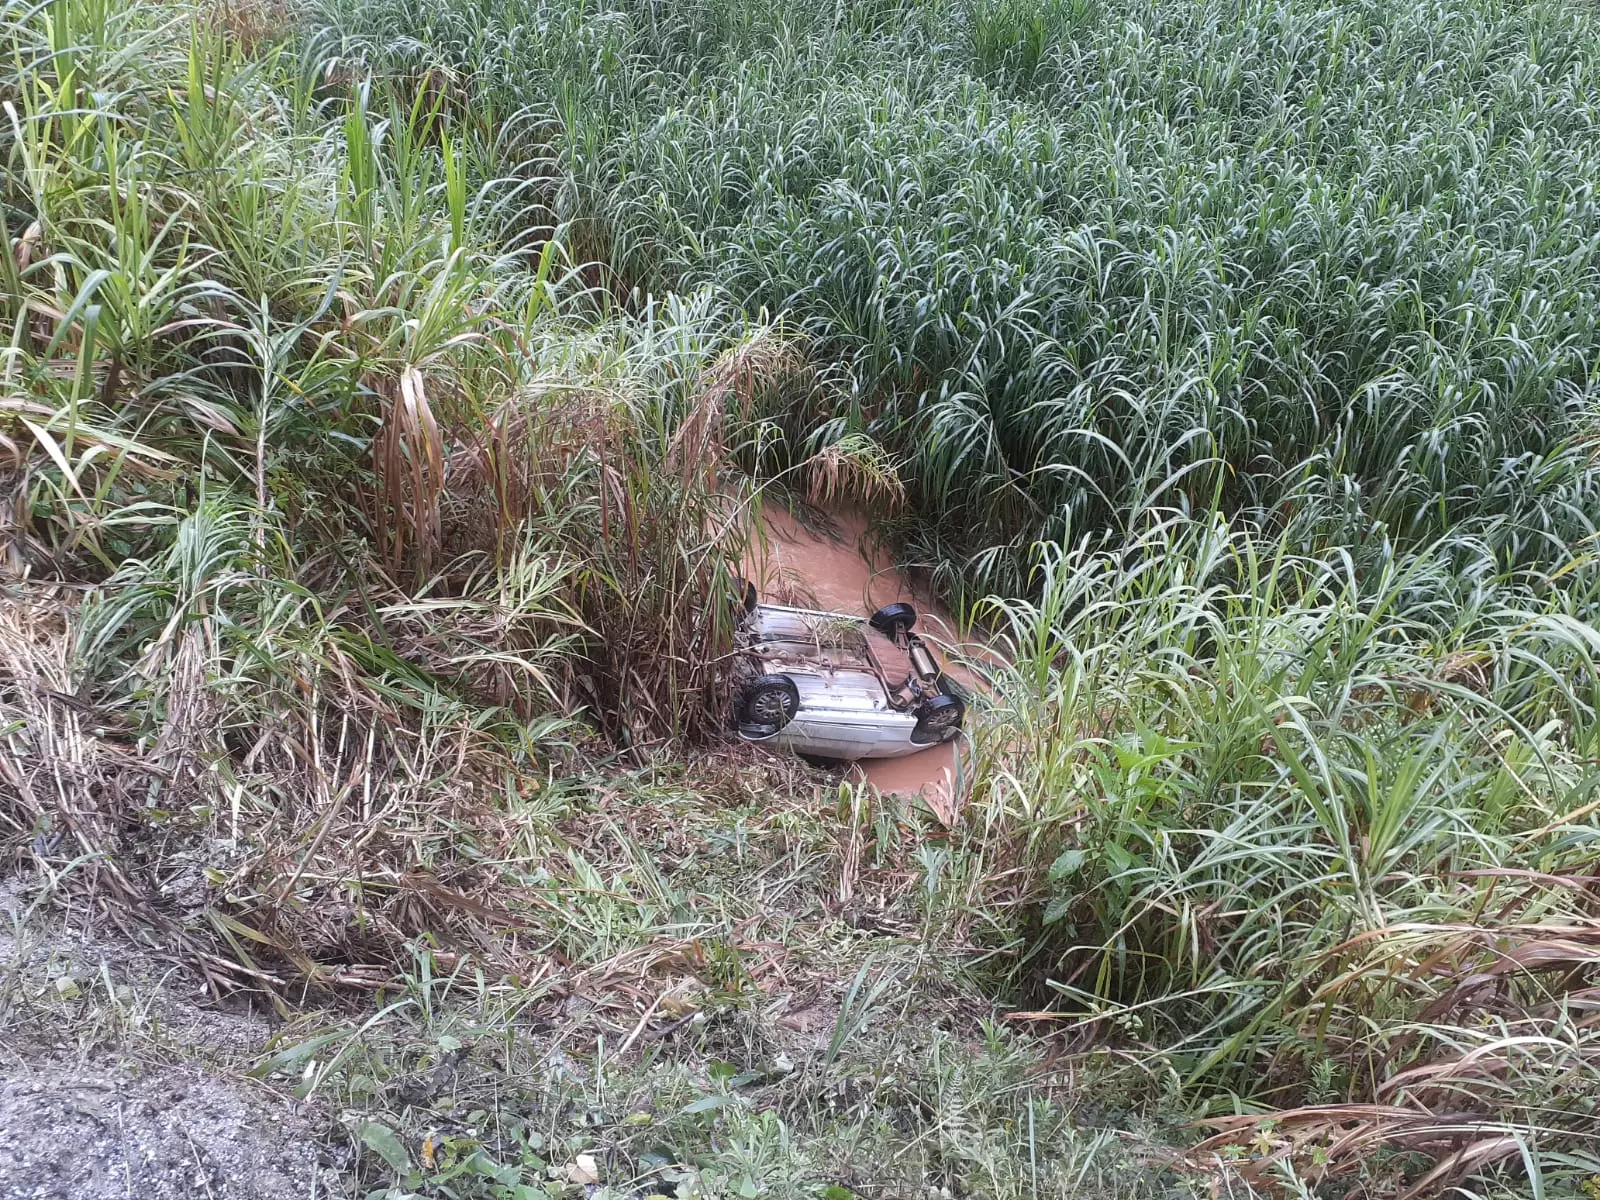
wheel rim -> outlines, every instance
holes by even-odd
[[[787,695],[778,689],[760,692],[751,698],[748,708],[749,715],[758,723],[767,724],[779,724],[786,720],[790,714],[790,707]]]
[[[959,722],[961,714],[960,710],[954,707],[940,709],[928,715],[924,720],[924,724],[929,728],[942,731],[953,727]]]

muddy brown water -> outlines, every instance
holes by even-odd
[[[892,602],[912,602],[918,613],[918,632],[941,648],[958,640],[952,617],[921,588],[917,588],[867,536],[867,521],[857,513],[841,512],[826,513],[832,534],[811,529],[782,509],[765,512],[744,570],[766,601],[865,615]],[[954,819],[957,740],[903,758],[860,761],[851,774],[876,786],[881,792],[921,797],[947,824]]]

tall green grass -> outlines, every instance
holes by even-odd
[[[110,576],[124,561],[163,562],[199,501],[242,514],[257,571],[298,581],[382,644],[392,643],[379,614],[440,628],[427,639],[451,683],[530,713],[543,705],[586,710],[609,734],[653,741],[714,728],[722,701],[706,668],[729,631],[721,597],[740,544],[740,483],[723,469],[728,416],[794,366],[777,334],[733,321],[704,295],[676,298],[607,320],[544,226],[541,238],[533,166],[501,160],[502,132],[455,119],[447,94],[405,90],[352,74],[318,42],[272,44],[249,56],[225,19],[183,9],[67,1],[8,8],[4,212],[13,282],[3,299],[5,422],[18,502],[9,534],[16,565],[44,574]],[[577,653],[555,681],[518,659],[506,571],[543,560],[562,636]]]
[[[817,493],[900,494],[921,517],[904,528],[950,582],[996,586],[980,605],[1002,659],[979,658],[969,808],[941,845],[901,808],[849,791],[840,804],[853,867],[876,855],[900,905],[922,907],[917,947],[987,971],[994,990],[1058,1033],[1062,1058],[1127,1095],[1211,1124],[1189,1165],[1262,1188],[1554,1192],[1596,1172],[1594,169],[1591,19],[1550,4],[331,4],[336,31],[274,41],[227,11],[59,0],[0,8],[1,462],[9,603],[0,612],[6,837],[52,870],[92,879],[202,963],[217,990],[389,987],[421,938],[512,971],[549,949],[578,964],[643,960],[691,971],[678,939],[701,900],[654,859],[682,849],[669,828],[656,852],[602,813],[615,870],[563,845],[546,811],[600,758],[714,733],[732,562],[759,484],[800,468]],[[891,992],[856,964],[830,1059]],[[976,1159],[1015,1195],[1027,1104]],[[829,834],[773,852],[822,863],[843,859]],[[742,894],[708,929],[764,915]]]
[[[1007,950],[1005,981],[1028,1007],[1048,1010],[1072,1046],[1128,1055],[1149,1084],[1221,1128],[1202,1153],[1233,1151],[1248,1177],[1320,1184],[1397,1175],[1422,1192],[1498,1166],[1548,1189],[1600,1165],[1592,1118],[1600,1098],[1600,1044],[1591,1015],[1600,942],[1594,907],[1600,634],[1593,623],[1597,578],[1592,554],[1568,561],[1559,578],[1503,572],[1487,545],[1459,538],[1363,568],[1346,554],[1307,555],[1249,528],[1173,516],[1154,520],[1117,551],[1055,547],[1036,562],[1033,599],[992,599],[1005,664],[991,668],[992,706],[975,729],[973,814],[965,850],[944,873],[935,910]]]
[[[209,962],[218,988],[366,979],[348,964],[398,962],[421,914],[396,881],[426,867],[465,886],[452,848],[462,820],[562,762],[703,738],[721,728],[732,587],[752,491],[732,463],[736,414],[793,372],[796,360],[777,331],[732,320],[705,292],[609,315],[538,219],[537,159],[502,162],[504,132],[456,119],[445,94],[395,88],[351,71],[319,42],[269,38],[229,9],[56,0],[0,7],[0,158],[7,286],[0,300],[0,439],[7,602],[0,698],[9,746],[0,824],[44,857],[85,855],[114,895]],[[175,851],[220,838],[236,848],[234,885],[211,877],[181,921],[152,907],[147,838]],[[368,843],[351,830],[414,821],[419,841]]]
[[[1289,526],[1303,543],[1387,538],[1418,544],[1470,522],[1513,559],[1559,561],[1563,542],[1592,530],[1596,474],[1572,443],[1595,405],[1596,161],[1600,50],[1589,9],[1556,3],[1299,0],[1241,4],[1202,0],[925,0],[828,6],[769,0],[713,0],[668,8],[642,0],[447,0],[443,4],[326,0],[320,7],[355,59],[412,77],[442,65],[476,105],[539,114],[563,178],[550,203],[623,289],[714,283],[738,305],[788,312],[849,370],[832,408],[803,431],[827,441],[843,428],[869,430],[906,459],[920,518],[903,531],[945,575],[1018,590],[1032,543],[1120,525],[1145,503],[1210,507]]]

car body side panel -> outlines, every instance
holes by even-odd
[[[747,739],[827,758],[846,760],[905,756],[928,748],[910,741],[910,734],[916,723],[909,714],[890,713],[900,720],[886,721],[881,715],[865,720],[851,719],[844,714],[802,708],[790,722],[776,734],[762,739]]]

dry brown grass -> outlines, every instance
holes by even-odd
[[[1313,1006],[1352,1003],[1365,1012],[1383,1004],[1378,992],[1391,985],[1426,1000],[1365,1069],[1373,1076],[1372,1102],[1315,1104],[1204,1121],[1216,1132],[1193,1147],[1188,1161],[1199,1169],[1210,1164],[1269,1192],[1282,1185],[1284,1169],[1314,1185],[1386,1178],[1402,1200],[1434,1195],[1465,1177],[1533,1152],[1532,1130],[1594,1137],[1578,1115],[1583,1095],[1600,1096],[1600,1064],[1591,1033],[1600,1026],[1600,986],[1595,985],[1595,968],[1600,965],[1600,919],[1518,920],[1550,885],[1592,893],[1594,876],[1531,879],[1528,872],[1505,872],[1515,888],[1494,915],[1479,922],[1439,927],[1423,923],[1373,931],[1338,947],[1332,954],[1361,953],[1353,965],[1321,987]]]
[[[486,798],[501,786],[510,763],[498,745],[463,721],[428,739],[349,662],[331,663],[326,673],[294,678],[245,739],[215,691],[214,660],[204,624],[192,625],[145,664],[166,682],[166,721],[153,736],[134,727],[125,707],[89,692],[75,652],[80,595],[56,586],[18,586],[0,611],[0,716],[7,734],[0,757],[0,814],[15,856],[55,877],[70,871],[71,892],[87,898],[131,933],[145,929],[200,968],[215,991],[254,987],[280,997],[290,984],[375,987],[391,980],[412,939],[436,932],[503,970],[530,970],[524,954],[486,923],[497,879],[448,851],[460,833],[493,823]]]
[[[819,450],[801,464],[807,496],[812,502],[825,509],[834,509],[844,505],[858,505],[866,510],[892,514],[903,509],[906,501],[906,490],[896,463],[877,443],[862,435],[848,435],[842,439]]]
[[[35,862],[54,883],[68,878],[74,891],[93,898],[105,916],[131,936],[156,936],[190,959],[214,987],[222,986],[232,973],[230,967],[161,910],[147,888],[120,854],[131,827],[140,820],[141,793],[170,781],[171,775],[152,754],[142,752],[118,712],[105,710],[77,691],[81,681],[74,671],[70,621],[80,598],[76,589],[50,585],[11,584],[5,588],[0,610],[0,827],[5,827],[13,866]]]
[[[398,381],[373,382],[374,391],[383,398],[382,424],[374,445],[376,492],[373,525],[391,574],[398,575],[405,563],[412,561],[420,578],[428,577],[439,555],[442,538],[440,504],[445,482],[444,446],[421,372],[412,366],[405,367]]]
[[[794,921],[785,901],[768,909],[762,894],[832,894],[841,874],[855,879],[859,901],[886,915],[912,896],[904,840],[889,867],[862,863],[867,837],[839,835],[816,807],[819,780],[798,763],[730,745],[638,778],[588,773],[581,804],[560,803],[563,777],[588,770],[578,749],[519,754],[464,715],[429,723],[330,642],[311,660],[281,665],[282,683],[257,682],[246,723],[218,679],[216,633],[203,621],[147,648],[139,667],[159,680],[160,726],[143,725],[136,709],[88,682],[79,653],[84,617],[82,592],[46,585],[18,585],[0,612],[0,831],[13,863],[56,881],[59,899],[93,909],[136,939],[199,969],[214,993],[256,992],[286,1011],[305,993],[397,989],[424,948],[438,968],[507,981],[555,998],[581,993],[600,1028],[653,1036],[693,1007],[690,997],[707,989],[780,994],[821,993],[836,983],[834,966],[775,933]],[[752,854],[772,879],[739,899],[718,898],[691,922],[668,917],[664,889],[676,864],[696,862],[724,807],[753,811]],[[438,654],[418,641],[402,647],[414,662]]]
[[[296,7],[291,0],[207,0],[204,11],[215,25],[247,55],[256,55],[265,47],[280,41],[293,29],[297,18]]]

